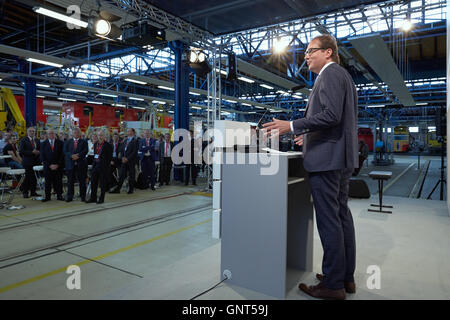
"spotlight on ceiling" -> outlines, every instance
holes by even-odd
[[[120,17],[113,14],[104,10],[99,12],[97,17],[90,17],[90,30],[93,35],[112,40],[116,40],[118,38],[122,35],[122,31],[119,27],[112,23],[121,19]]]
[[[278,37],[273,41],[273,48],[274,52],[278,54],[283,53],[286,49],[288,45],[286,42],[286,39]]]
[[[205,77],[208,73],[212,71],[212,69],[207,60],[207,56],[202,50],[196,49],[191,49],[187,54],[185,60],[189,65],[195,73],[201,77]]]
[[[401,25],[402,30],[406,32],[411,30],[413,26],[413,25],[409,20],[405,20],[402,25],[402,27]]]

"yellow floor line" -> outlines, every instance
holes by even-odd
[[[204,221],[164,234],[141,242],[136,243],[126,247],[112,251],[102,255],[100,255],[89,260],[85,260],[72,264],[73,265],[82,266],[94,261],[98,261],[112,256],[147,244],[176,234],[196,227],[209,222],[213,219],[209,219]],[[0,293],[3,293],[27,284],[29,284],[37,281],[66,271],[68,266],[66,266],[38,276],[24,280],[20,282],[13,284],[0,288]]]
[[[199,195],[208,197],[212,197],[212,193],[208,192],[195,192],[191,194],[194,195]]]

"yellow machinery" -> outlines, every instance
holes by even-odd
[[[407,126],[397,126],[394,128],[393,145],[393,151],[396,152],[407,152],[409,149],[409,130]]]
[[[18,133],[19,138],[26,136],[26,123],[21,111],[13,94],[10,88],[0,88],[0,131],[6,131],[7,129],[11,129]]]

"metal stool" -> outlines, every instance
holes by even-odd
[[[20,192],[20,188],[24,180],[25,176],[25,169],[11,169],[6,172],[6,174],[12,177],[13,182],[16,181],[18,182],[15,188],[12,188],[12,191],[5,205],[6,205],[8,210],[17,210],[25,208],[25,206],[21,205],[16,206],[12,205],[11,204],[14,198],[15,193],[19,193]],[[17,179],[19,175],[20,177],[21,178]],[[3,205],[1,205],[1,208],[3,208]]]
[[[42,194],[45,192],[44,187],[45,186],[43,180],[42,174],[41,174],[43,171],[43,165],[36,165],[38,166],[33,166],[33,168],[38,186]],[[41,200],[44,198],[41,196],[32,198],[34,200]]]
[[[379,207],[379,210],[369,209],[368,210],[368,211],[375,212],[387,213],[391,214],[393,212],[391,211],[383,211],[382,208],[393,208],[393,206],[384,205],[382,204],[383,190],[383,184],[384,180],[389,180],[392,176],[392,172],[384,171],[372,171],[369,173],[369,177],[373,179],[377,179],[378,181],[379,202],[379,204],[371,204],[371,206],[378,207]]]
[[[6,183],[7,179],[6,178],[6,173],[12,168],[8,167],[0,167],[0,187],[2,191],[1,196],[1,203],[5,203],[3,201],[4,193],[5,189],[9,189],[9,188]]]

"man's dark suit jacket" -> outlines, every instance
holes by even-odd
[[[37,165],[40,161],[40,157],[39,155],[35,155],[31,152],[35,149],[40,150],[40,143],[39,139],[34,138],[34,140],[35,148],[33,148],[32,144],[28,136],[21,139],[20,142],[19,148],[19,152],[22,158],[23,159],[22,164],[24,167]]]
[[[64,144],[65,164],[65,170],[72,170],[74,166],[75,162],[72,158],[72,154],[79,154],[79,159],[76,161],[79,167],[87,167],[87,163],[86,156],[88,152],[88,143],[83,139],[78,139],[77,146],[76,150],[74,150],[74,139],[66,140]]]
[[[165,140],[163,140],[159,145],[159,159],[161,164],[163,164],[164,160],[165,150]],[[171,141],[170,140],[171,154],[172,152],[174,147],[174,143]]]
[[[136,164],[138,160],[138,143],[136,138],[133,138],[127,145],[127,137],[122,143],[121,158],[124,157],[128,159],[128,163],[131,165],[132,164]]]
[[[344,169],[353,169],[358,167],[357,112],[358,98],[355,85],[349,73],[338,64],[332,63],[323,70],[316,82],[309,98],[305,117],[293,121],[294,134],[304,134],[303,150],[304,156],[304,168],[309,172],[319,172]]]
[[[139,145],[139,157],[141,161],[142,161],[146,153],[149,152],[151,157],[151,160],[155,161],[160,160],[155,157],[157,157],[157,153],[155,149],[156,140],[154,138],[150,138],[149,142],[149,146],[147,146],[147,139],[145,138],[146,139],[141,139]]]
[[[62,169],[64,165],[64,152],[63,154],[64,143],[58,139],[54,139],[54,147],[52,151],[50,143],[48,139],[41,144],[40,153],[41,160],[43,164],[44,168],[44,173],[52,170],[48,167],[51,165],[56,164],[58,165],[58,170]]]

